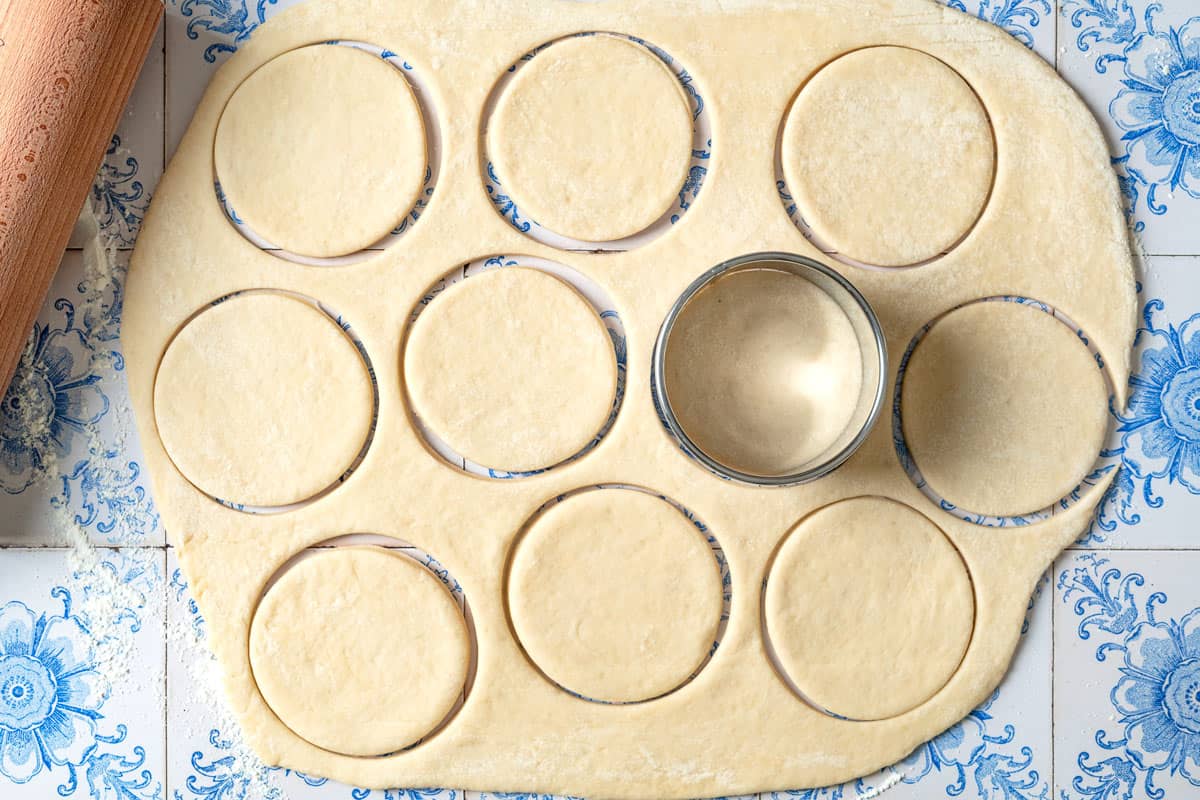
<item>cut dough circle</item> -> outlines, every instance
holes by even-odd
[[[999,516],[1023,515],[1044,509],[1071,492],[1094,466],[1106,435],[1108,390],[1101,369],[1075,332],[1049,314],[1031,306],[1012,302],[979,302],[955,310],[935,322],[913,350],[902,382],[900,410],[903,434],[911,456],[928,484],[948,502],[970,512]]]
[[[553,43],[520,68],[510,84],[503,89],[487,126],[486,149],[499,177],[525,217],[560,235],[590,242],[619,240],[649,227],[671,208],[687,176],[692,146],[692,115],[676,76],[647,47],[613,35],[577,36]]]
[[[808,700],[835,714],[859,721],[894,717],[922,705],[944,686],[958,668],[971,638],[975,621],[972,581],[958,552],[936,525],[909,506],[880,497],[859,497],[825,506],[804,519],[788,533],[770,569],[764,600],[765,624],[780,667]]]
[[[802,277],[781,270],[755,269],[724,274],[691,298],[677,317],[668,342],[664,364],[665,385],[673,413],[692,442],[714,460],[751,475],[775,476],[795,473],[827,451],[844,432],[856,409],[863,380],[862,356],[857,335],[845,311],[825,291]]]
[[[373,54],[347,46],[320,44],[292,50],[264,64],[238,87],[223,111],[216,133],[214,152],[216,175],[232,209],[254,232],[287,251],[310,257],[334,257],[357,252],[378,242],[401,222],[418,197],[428,160],[422,115],[408,83],[399,70]]]
[[[700,668],[711,651],[719,626],[723,601],[720,573],[712,549],[696,527],[675,507],[659,497],[631,489],[592,489],[566,498],[538,516],[514,546],[507,591],[512,627],[531,661],[557,685],[590,699],[618,703],[638,702],[656,698],[681,686]]]
[[[995,145],[988,115],[972,88],[952,69],[929,55],[904,47],[882,46],[850,52],[821,69],[801,90],[788,115],[782,136],[781,153],[785,178],[801,217],[825,243],[846,257],[865,263],[892,267],[920,263],[950,249],[970,230],[984,209],[991,187],[995,165]]]
[[[371,756],[387,754],[410,746],[438,728],[464,692],[470,656],[470,637],[462,614],[448,590],[426,569],[409,557],[377,547],[351,547],[315,552],[295,562],[263,596],[250,626],[250,659],[255,681],[265,701],[284,724],[312,744],[344,755]]]
[[[404,375],[415,415],[459,454],[486,467],[519,472],[549,468],[582,451],[601,430],[612,412],[617,382],[616,359],[612,342],[598,314],[573,287],[556,277],[532,268],[514,266],[490,269],[453,285],[433,300],[412,325],[404,352]]]
[[[181,474],[203,492],[229,502],[255,506],[282,506],[309,499],[333,485],[354,462],[368,439],[374,408],[374,393],[367,367],[355,345],[330,317],[304,300],[282,294],[253,293],[234,296],[202,311],[183,327],[169,345],[160,363],[154,386],[154,415],[163,446]]]

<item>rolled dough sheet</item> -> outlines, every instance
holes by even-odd
[[[852,259],[880,266],[901,266],[925,261],[950,248],[966,234],[982,212],[993,180],[995,151],[986,110],[969,85],[957,73],[936,58],[906,47],[869,47],[842,56],[818,72],[799,93],[784,128],[781,150],[786,180],[801,216],[829,246]]]
[[[612,342],[596,311],[573,287],[556,277],[528,267],[492,268],[448,288],[425,309],[413,325],[405,350],[404,376],[415,414],[458,453],[486,467],[512,471],[531,471],[553,466],[581,451],[600,431],[612,412],[616,388],[616,362]]]
[[[690,439],[713,459],[746,473],[769,476],[793,473],[823,454],[843,433],[855,411],[863,379],[862,353],[852,323],[838,303],[813,283],[784,271],[764,269],[735,272],[719,278],[692,298],[676,320],[665,357],[666,390],[674,413]]]
[[[808,484],[767,491],[720,479],[684,455],[656,416],[649,376],[655,337],[674,299],[710,266],[745,253],[776,250],[830,262],[794,225],[780,200],[774,157],[787,119],[845,54],[883,43],[925,52],[969,82],[992,125],[983,125],[963,89],[935,65],[928,82],[915,87],[903,68],[879,77],[873,91],[899,87],[896,116],[883,119],[882,162],[862,147],[854,113],[878,123],[876,110],[823,105],[818,116],[846,121],[814,154],[837,166],[861,162],[862,199],[894,169],[917,182],[894,199],[901,218],[939,213],[954,175],[973,198],[994,165],[991,193],[969,236],[928,265],[902,270],[839,266],[879,313],[893,370],[922,325],[972,300],[1011,293],[1039,299],[1075,320],[1102,354],[1122,405],[1137,307],[1126,224],[1105,138],[1080,99],[1044,61],[1000,29],[927,0],[476,2],[472,0],[310,0],[273,17],[218,70],[154,196],[129,269],[121,342],[156,502],[204,616],[247,741],[267,762],[365,787],[450,786],[479,791],[676,800],[836,784],[893,764],[970,713],[997,687],[1017,644],[1030,593],[1049,564],[1084,529],[1106,483],[1037,524],[994,529],[974,525],[939,507],[912,485],[885,424],[835,473]],[[229,98],[267,63],[312,42],[348,36],[401,54],[428,82],[443,153],[435,196],[410,234],[350,267],[304,267],[258,250],[228,220],[213,189],[214,143]],[[435,554],[469,599],[478,666],[463,705],[437,734],[381,758],[346,756],[301,737],[265,702],[250,664],[250,623],[270,578],[295,555],[335,536],[364,531],[401,538]],[[244,514],[216,503],[170,463],[182,445],[155,424],[155,373],[173,335],[199,308],[236,290],[278,286],[316,299],[350,319],[377,376],[379,414],[369,450],[352,476],[313,502],[276,514]],[[929,673],[908,665],[913,680],[888,697],[875,663],[853,663],[870,691],[861,709],[839,694],[814,660],[789,668],[798,685],[832,707],[882,719],[854,722],[822,713],[794,694],[765,651],[763,580],[783,592],[781,548],[800,548],[796,524],[840,500],[883,496],[904,506],[887,520],[904,528],[885,560],[872,560],[874,539],[854,550],[832,530],[813,537],[795,563],[874,571],[892,562],[912,565],[914,597],[926,597],[920,581],[961,588],[964,564],[974,592],[973,632],[957,667],[948,667],[963,631],[962,608],[923,607],[947,641],[929,646]],[[219,343],[264,361],[201,411],[194,397],[222,374],[179,390],[180,417],[262,415],[277,405],[309,423],[250,451],[237,469],[298,488],[289,459],[314,441],[334,439],[347,459],[366,429],[370,402],[328,401],[327,373],[347,368],[290,329],[284,358],[261,356],[239,323]],[[608,238],[635,229],[659,212],[682,184],[690,126],[680,80],[712,126],[702,197],[661,236],[622,252],[558,249],[518,232],[480,178],[508,135],[544,185],[496,167],[504,189],[546,225],[582,219],[601,228],[561,232]],[[611,413],[616,372],[613,348],[595,312],[563,281],[511,267],[475,275],[429,299],[429,290],[452,268],[501,253],[551,260],[596,282],[625,327],[624,400],[604,440],[570,463],[516,481],[469,475],[432,459],[415,417],[475,461],[499,468],[540,467],[586,447]],[[722,587],[700,530],[650,516],[673,511],[652,497],[631,525],[556,527],[593,558],[560,549],[541,525],[596,495],[634,496],[629,490],[578,491],[611,483],[649,488],[686,506],[719,538],[728,567]],[[1101,434],[1105,399],[1051,374],[1057,393],[1051,410],[1007,412],[1000,427],[1030,425],[1091,395],[1089,440]],[[829,601],[828,616],[861,633],[858,654],[892,652],[895,641],[852,610],[865,586]],[[974,219],[955,201],[956,223],[929,240],[905,222],[896,261],[943,250]],[[1057,471],[1046,448],[1035,459],[1006,461],[991,472],[1021,488]],[[688,67],[678,81],[640,45],[598,37],[566,38],[583,31],[612,31],[642,38]],[[947,114],[963,149],[945,149],[939,122],[919,147],[898,133]],[[724,589],[731,597],[719,648],[687,684],[670,692],[704,660]],[[529,118],[548,148],[499,121],[520,106],[553,122]],[[611,661],[582,653],[571,620],[612,648]],[[546,675],[581,693],[631,699],[669,691],[648,702],[605,705],[572,696]],[[800,577],[791,581],[797,611],[825,591]],[[368,742],[329,731],[328,747],[373,750],[393,742]],[[352,682],[353,703],[392,705],[393,698]],[[621,560],[610,548],[627,535],[646,558]],[[649,638],[606,633],[620,621],[654,632]],[[549,41],[503,88],[495,89],[513,64]],[[279,388],[313,381],[303,403]],[[1041,343],[1038,318],[1012,326]],[[536,81],[571,93],[519,92]],[[514,104],[488,119],[488,99]],[[527,531],[539,508],[567,496]],[[903,523],[918,512],[938,529]],[[308,126],[336,125],[323,109]],[[458,669],[458,649],[442,668]]]
[[[427,165],[425,133],[420,111],[407,81],[397,69],[371,53],[346,46],[319,44],[286,52],[259,68],[242,83],[226,105],[215,138],[214,158],[217,177],[234,211],[255,232],[282,249],[308,257],[333,257],[352,253],[375,244],[399,224],[416,201]]]
[[[707,541],[680,510],[656,496],[629,489],[594,489],[569,497],[541,514],[517,543],[508,580],[508,602],[514,630],[530,660],[558,685],[591,699],[621,704],[656,698],[684,684],[712,652],[723,602],[718,564]]]
[[[168,346],[155,380],[154,405],[158,434],[177,469],[202,492],[228,502],[256,506],[283,506],[311,498],[334,484],[351,466],[368,440],[374,405],[371,380],[359,351],[331,318],[303,300],[274,292],[238,295],[201,311],[181,329]]]
[[[345,547],[308,553],[283,573],[261,600],[250,627],[250,657],[255,679],[265,701],[285,725],[320,748],[353,756],[378,756],[404,749],[435,730],[452,710],[464,691],[470,656],[470,640],[464,618],[450,593],[429,571],[408,556],[376,547]]]
[[[983,302],[956,309],[933,324],[912,353],[903,381],[900,406],[903,433],[910,453],[922,475],[944,499],[970,512],[999,516],[1025,515],[1048,507],[1075,489],[1096,463],[1106,432],[1108,390],[1099,365],[1075,332],[1049,314],[1031,306],[1012,302]]]
[[[899,715],[928,701],[957,671],[972,635],[974,608],[971,579],[960,555],[936,524],[907,505],[879,497],[859,497],[824,507],[802,521],[788,534],[770,570],[765,593],[765,623],[781,668],[803,695],[820,708],[854,720],[877,720]]]
[[[691,157],[692,123],[689,107],[675,75],[648,48],[618,36],[600,35],[565,39],[536,54],[520,71],[500,96],[487,128],[488,153],[506,190],[510,192],[522,214],[555,233],[588,242],[606,242],[630,236],[650,226],[671,207],[685,180]]]

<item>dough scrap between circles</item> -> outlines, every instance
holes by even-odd
[[[255,681],[265,701],[284,724],[308,742],[330,751],[355,756],[381,756],[408,747],[436,729],[454,707],[464,689],[470,656],[469,634],[463,616],[449,592],[434,576],[410,557],[375,547],[349,547],[317,552],[294,563],[263,596],[250,627],[250,658]]]
[[[998,516],[1014,516],[1040,511],[1066,496],[1091,470],[1103,444],[1107,428],[1108,392],[1102,370],[1075,332],[1049,314],[1031,306],[1010,302],[980,302],[954,310],[934,323],[912,352],[901,388],[901,422],[908,449],[923,477],[946,500],[967,511]]]
[[[856,720],[887,719],[918,707],[942,688],[957,670],[971,638],[975,619],[972,581],[958,552],[936,525],[911,507],[881,497],[859,497],[835,503],[811,514],[788,533],[770,570],[765,597],[765,620],[771,642],[783,671],[809,700],[832,713]]]
[[[394,67],[373,54],[347,46],[320,44],[289,51],[264,64],[239,86],[224,109],[216,133],[214,152],[216,174],[231,206],[252,230],[273,244],[298,255],[320,258],[352,254],[380,241],[402,221],[418,197],[426,169],[426,139],[420,111],[406,78]]]
[[[161,360],[154,386],[154,414],[162,444],[179,471],[201,491],[226,501],[256,506],[282,506],[311,498],[334,484],[354,462],[368,438],[374,408],[373,387],[359,350],[330,317],[303,300],[282,294],[256,293],[232,297],[199,313],[178,332]]]
[[[487,149],[499,177],[525,217],[558,234],[587,242],[613,241],[630,236],[650,226],[671,208],[687,176],[692,146],[691,110],[675,75],[648,48],[617,36],[595,35],[560,40],[534,56],[503,91],[487,126]]]
[[[988,114],[972,89],[954,70],[929,55],[903,47],[881,46],[850,52],[821,69],[800,91],[787,118],[782,139],[782,160],[786,180],[801,216],[828,245],[846,257],[869,264],[892,267],[920,263],[952,248],[972,227],[988,201],[995,165],[995,147]]]
[[[560,279],[535,269],[513,266],[486,270],[448,288],[429,305],[413,324],[404,353],[404,375],[415,414],[458,453],[486,467],[519,472],[551,467],[582,451],[600,431],[612,412],[617,380],[616,362],[612,342],[597,313],[575,289]]]
[[[619,703],[638,702],[658,697],[684,684],[709,656],[717,632],[723,603],[719,568],[708,542],[682,512],[661,498],[631,489],[594,489],[571,496],[543,512],[516,543],[507,588],[512,627],[530,659],[555,683],[588,699]]]

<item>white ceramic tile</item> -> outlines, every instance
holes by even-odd
[[[1116,426],[1108,445],[1114,459],[1120,461],[1120,471],[1101,505],[1098,518],[1080,544],[1085,547],[1126,548],[1200,548],[1200,535],[1194,521],[1200,506],[1200,396],[1200,339],[1192,340],[1200,331],[1200,257],[1150,257],[1145,264],[1138,309],[1140,330],[1134,357],[1129,410],[1115,415]]]
[[[1200,796],[1200,614],[1199,552],[1159,552],[1070,553],[1060,560],[1056,579],[1055,626],[1055,795],[1063,800],[1175,800]]]
[[[117,253],[118,267],[114,274],[85,274],[83,253],[68,250],[57,273],[15,377],[0,407],[0,452],[0,543],[34,546],[72,543],[80,532],[95,544],[156,545],[164,541],[144,471],[128,396],[118,338],[121,285],[128,252]]]
[[[162,798],[165,774],[163,570],[163,551],[140,549],[95,551],[92,557],[73,560],[68,550],[0,548],[0,725],[0,796],[8,800],[45,800],[56,797],[149,800]],[[24,746],[28,734],[37,745],[32,751]]]
[[[1058,63],[1060,73],[1074,86],[1096,114],[1110,142],[1127,201],[1133,209],[1139,236],[1147,253],[1176,255],[1200,253],[1200,136],[1200,108],[1196,104],[1200,83],[1200,7],[1191,0],[1061,0]]]

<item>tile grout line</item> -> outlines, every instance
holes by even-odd
[[[1062,557],[1062,553],[1052,563],[1049,575],[1050,580],[1049,593],[1051,603],[1050,616],[1050,634],[1051,638],[1050,649],[1050,726],[1049,782],[1051,797],[1053,797],[1057,788],[1056,781],[1056,727],[1055,698],[1057,685],[1055,669],[1057,644],[1056,629],[1057,605],[1057,586],[1055,578],[1056,566]]]
[[[163,798],[172,797],[171,789],[170,708],[169,656],[170,644],[170,580],[168,572],[170,568],[170,550],[167,544],[165,527],[162,531],[163,587],[163,672],[162,676],[163,698],[162,718],[163,722]],[[169,75],[168,43],[169,9],[165,9],[162,24],[163,35],[162,46],[162,102],[160,151],[162,169],[159,175],[159,183],[167,169],[167,135],[169,114],[168,97]],[[151,191],[151,202],[158,183]],[[161,527],[161,514],[159,520]]]
[[[159,182],[167,167],[167,147],[169,124],[169,71],[168,44],[169,38],[168,31],[170,15],[169,8],[164,12],[163,23],[163,72],[162,95],[162,113],[161,117],[162,125],[161,153],[162,173],[159,177]],[[153,196],[154,190],[150,190]]]
[[[171,795],[170,772],[171,760],[170,756],[169,695],[168,675],[169,667],[170,615],[170,583],[168,575],[169,565],[168,552],[164,546],[162,555],[163,573],[163,606],[162,681],[163,703],[162,709],[163,731],[163,797],[168,799]]]
[[[1051,563],[1049,574],[1050,620],[1050,648],[1049,659],[1050,689],[1049,786],[1050,796],[1054,797],[1057,791],[1056,756],[1057,733],[1056,728],[1056,691],[1057,687],[1056,672],[1057,640],[1056,630],[1058,591],[1055,577],[1057,564],[1072,550],[1070,546],[1062,551]],[[1059,36],[1061,20],[1061,0],[1052,0],[1053,22],[1053,62],[1055,73],[1064,81],[1061,70]]]
[[[1060,69],[1059,36],[1059,27],[1061,16],[1060,0],[1053,0],[1052,8],[1053,10],[1053,20],[1054,48],[1053,52],[1055,72],[1062,78]]]

